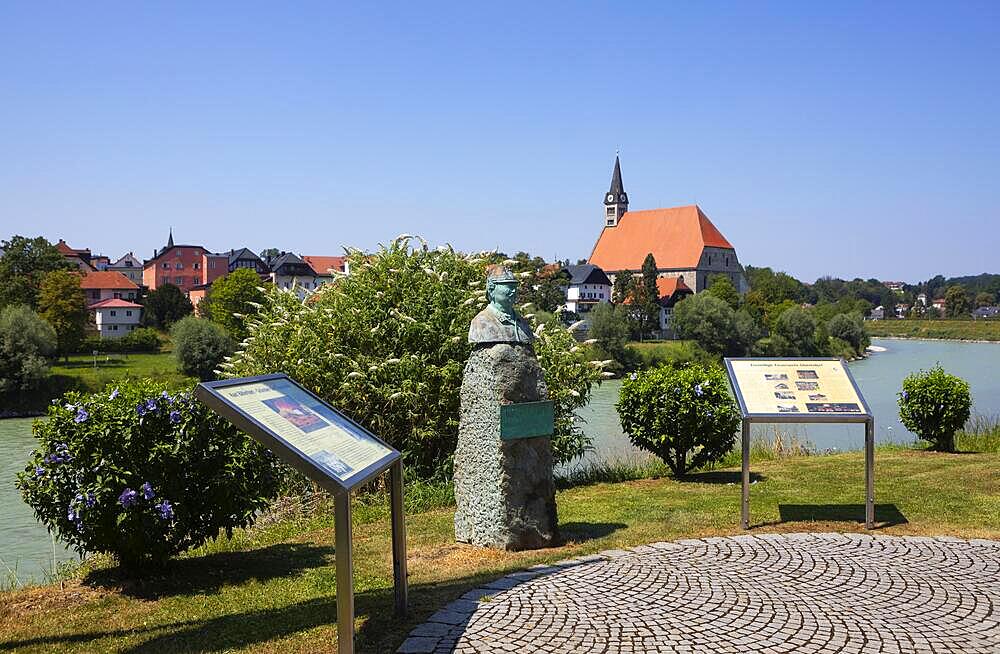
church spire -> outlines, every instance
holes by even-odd
[[[619,156],[616,154],[614,169],[609,194],[614,194],[616,198],[620,199],[625,196],[622,180],[621,173]]]
[[[618,223],[623,215],[628,211],[628,198],[623,186],[619,156],[616,154],[614,169],[610,188],[604,199],[605,208],[604,227],[615,227]]]
[[[168,241],[166,246],[168,249],[174,247],[174,243],[172,233],[172,228],[171,226],[169,233]]]

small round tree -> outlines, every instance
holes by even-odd
[[[691,470],[719,460],[732,449],[740,422],[739,412],[729,393],[727,382],[720,366],[690,364],[679,368],[665,366],[631,375],[623,381],[617,407],[623,430],[635,445],[653,453],[662,459],[676,476],[680,476]]]
[[[125,567],[133,570],[162,563],[170,556],[199,545],[221,531],[249,525],[276,494],[280,480],[275,459],[271,453],[184,392],[171,394],[162,386],[147,380],[123,383],[112,389],[96,395],[67,394],[62,401],[49,407],[47,420],[35,422],[34,431],[39,444],[17,482],[23,497],[42,523],[80,553],[110,553]]]
[[[956,376],[947,374],[939,364],[930,370],[912,374],[904,379],[898,398],[900,420],[907,429],[931,443],[932,449],[944,452],[955,452],[955,433],[963,427],[970,417],[972,399],[968,383]]]
[[[175,323],[171,329],[174,351],[179,369],[185,374],[195,376],[202,380],[210,380],[215,378],[215,371],[227,355],[231,354],[234,348],[232,340],[221,326],[208,320],[192,316],[188,316]]]

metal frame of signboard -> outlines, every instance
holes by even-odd
[[[865,424],[865,529],[874,529],[874,417],[856,382],[850,372],[844,359],[836,357],[806,357],[802,358],[762,357],[724,358],[728,376],[742,415],[742,484],[741,525],[743,529],[749,529],[750,451],[750,425],[758,423],[848,423]],[[839,361],[862,406],[862,413],[854,414],[749,413],[732,364],[733,360],[746,361]]]
[[[403,490],[402,455],[383,440],[282,373],[201,383],[195,389],[195,397],[243,431],[252,435],[281,459],[334,495],[335,501],[335,536],[338,654],[354,654],[354,623],[353,562],[352,545],[351,492],[367,483],[388,470],[391,501],[391,520],[395,605],[396,616],[405,616],[408,601],[405,526],[403,507]],[[289,444],[285,439],[265,425],[247,414],[219,393],[218,389],[269,381],[279,379],[286,380],[345,420],[366,435],[390,450],[390,454],[355,474],[350,482],[346,484],[331,476]]]

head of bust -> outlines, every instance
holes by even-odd
[[[515,317],[514,305],[517,294],[517,282],[511,270],[506,266],[499,264],[488,266],[486,285],[487,297],[492,307],[505,316]]]

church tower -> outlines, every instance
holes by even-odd
[[[604,227],[613,227],[617,226],[621,218],[628,210],[628,197],[624,190],[622,181],[619,157],[616,155],[614,170],[610,188],[604,198],[605,211],[604,222]]]

